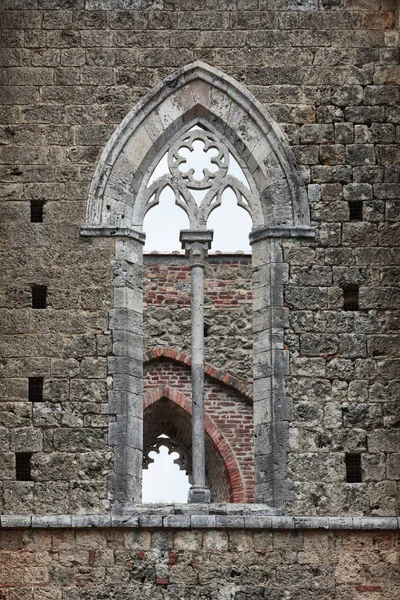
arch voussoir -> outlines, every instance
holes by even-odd
[[[204,368],[205,374],[214,379],[237,390],[250,401],[252,398],[252,385],[233,376],[222,370],[218,369],[207,363],[205,363]],[[178,363],[184,364],[187,366],[191,366],[192,362],[192,357],[188,354],[169,347],[157,347],[145,352],[143,357],[144,363],[161,358],[168,358]]]

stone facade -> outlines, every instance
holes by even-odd
[[[396,563],[398,559],[398,540],[394,533],[333,531],[287,531],[193,530],[175,529],[134,531],[117,529],[89,530],[33,530],[14,530],[3,533],[1,544],[2,561],[6,561],[0,575],[0,592],[5,600],[92,600],[101,598],[175,600],[186,598],[202,600],[246,600],[295,598],[313,600],[358,600],[365,599],[394,600],[400,593]]]
[[[0,304],[0,500],[2,557],[0,600],[50,600],[146,597],[221,600],[304,598],[394,600],[399,594],[397,520],[400,508],[399,313],[399,133],[400,123],[399,18],[397,0],[206,0],[203,7],[193,0],[3,0],[1,8],[2,78],[0,117],[1,263]],[[160,427],[175,420],[186,453],[191,441],[183,433],[190,422],[190,282],[187,260],[181,256],[142,255],[144,204],[133,201],[159,155],[196,119],[228,144],[252,182],[253,255],[210,256],[205,272],[206,368],[206,443],[208,476],[216,500],[242,503],[263,502],[261,522],[246,516],[245,504],[239,504],[237,516],[210,515],[204,505],[180,518],[161,507],[161,517],[139,507],[143,441],[151,444]],[[32,287],[47,286],[46,309],[32,308]],[[359,481],[349,482],[346,459],[361,456]],[[43,377],[43,398],[29,400],[29,380]],[[44,222],[31,222],[31,202],[44,202]],[[136,520],[134,532],[114,515],[127,510]],[[336,530],[326,531],[322,515],[337,515]],[[29,481],[16,473],[30,454]],[[39,515],[34,529],[30,515]],[[267,517],[275,511],[287,517]]]

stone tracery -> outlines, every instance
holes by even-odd
[[[230,188],[235,194],[238,205],[252,214],[251,207],[256,203],[252,193],[241,180],[229,173],[230,153],[226,145],[219,139],[217,135],[207,130],[196,128],[192,128],[172,144],[168,152],[168,165],[169,173],[163,175],[150,184],[143,192],[144,211],[146,212],[159,203],[162,192],[168,186],[172,189],[175,195],[175,203],[187,213],[192,231],[206,228],[208,218],[211,212],[221,204],[223,195],[226,189]],[[203,156],[210,161],[209,168],[202,168],[203,174],[202,178],[196,177],[196,169],[188,165],[189,157],[186,155],[194,152],[194,146],[195,142],[201,142],[203,146]],[[203,191],[201,200],[198,204],[192,191]],[[215,150],[216,154],[209,156],[210,150]],[[212,165],[216,169],[210,169]]]
[[[170,455],[176,452],[179,456],[172,461],[190,477],[191,473],[191,458],[189,454],[182,445],[177,442],[169,436],[164,434],[158,437],[155,441],[148,446],[144,448],[143,457],[143,468],[147,469],[150,464],[154,463],[154,459],[149,454],[153,452],[159,454],[161,446],[167,447],[169,456]]]

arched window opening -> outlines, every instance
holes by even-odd
[[[144,230],[146,234],[146,239],[144,249],[145,253],[156,252],[172,253],[170,252],[180,251],[181,247],[179,240],[179,234],[182,229],[187,229],[189,225],[189,221],[185,212],[175,204],[175,194],[171,188],[168,186],[161,192],[159,204],[150,210],[146,215],[144,222]]]
[[[251,189],[249,181],[239,163],[233,156],[232,149],[218,133],[198,123],[189,128],[179,132],[155,164],[143,181],[139,192],[144,218],[143,226],[146,234],[151,236],[151,247],[162,253],[175,252],[178,239],[182,242],[188,259],[191,276],[191,302],[192,394],[193,421],[188,428],[194,432],[189,444],[193,446],[193,463],[189,478],[191,485],[188,498],[190,502],[208,502],[212,500],[229,500],[231,493],[225,472],[225,465],[213,457],[214,451],[212,445],[197,433],[204,429],[204,354],[206,350],[213,352],[212,348],[216,343],[222,349],[221,339],[213,337],[206,345],[203,338],[204,300],[205,289],[209,289],[211,304],[225,323],[222,329],[227,329],[232,316],[232,309],[237,310],[239,303],[243,313],[251,311],[248,302],[249,290],[236,291],[228,289],[216,291],[205,275],[208,250],[230,253],[238,251],[250,251],[249,234],[252,226],[251,207],[256,195]],[[171,275],[162,288],[153,290],[157,295],[157,302],[164,306],[177,299],[182,281],[175,282],[176,288],[172,290],[174,269],[179,269],[178,265],[170,265]],[[154,499],[165,502],[170,501],[171,495],[165,487],[157,490]],[[236,346],[227,359],[231,363],[240,357],[237,349],[238,339],[229,346]],[[157,309],[152,306],[145,309],[146,323],[150,322]],[[181,224],[183,210],[188,218],[188,226]],[[217,241],[213,243],[214,232],[210,229],[210,220],[215,226]],[[252,344],[242,336],[239,343]],[[231,279],[237,279],[232,270]],[[211,308],[206,301],[206,311]],[[169,291],[171,298],[164,298]],[[146,491],[142,498],[149,498]],[[208,272],[212,279],[212,268]],[[180,276],[185,277],[185,269]],[[173,309],[178,310],[178,302]]]
[[[114,471],[109,480],[113,513],[124,514],[141,497],[142,481],[141,462],[147,441],[142,436],[143,339],[145,335],[142,317],[143,222],[147,213],[159,203],[164,189],[170,187],[174,201],[188,215],[189,227],[181,230],[180,239],[189,260],[191,279],[191,315],[195,315],[191,338],[192,406],[186,412],[193,412],[193,482],[189,495],[189,502],[210,502],[210,497],[215,501],[240,501],[243,496],[234,492],[241,475],[231,473],[231,464],[236,463],[228,444],[221,448],[219,429],[210,437],[205,428],[201,387],[204,377],[204,277],[209,250],[214,251],[211,214],[226,203],[226,191],[232,189],[238,205],[251,214],[253,227],[251,233],[253,282],[251,291],[253,340],[254,450],[256,478],[256,499],[279,509],[294,497],[286,467],[292,406],[285,389],[290,357],[283,341],[289,310],[283,305],[284,287],[288,279],[288,266],[284,260],[282,238],[314,238],[315,232],[310,225],[308,199],[303,179],[283,132],[258,100],[237,81],[209,65],[196,61],[169,76],[134,107],[115,131],[102,153],[90,188],[86,223],[80,233],[85,236],[110,236],[116,240],[113,267],[114,305],[109,314],[114,350],[108,361],[108,373],[112,379],[106,412],[113,416],[109,429],[109,442],[115,449]],[[182,441],[191,429],[187,418],[177,437],[164,426],[153,432],[151,443],[162,433]],[[192,158],[199,147],[206,151],[208,163],[199,181],[199,169],[192,166]],[[245,174],[245,181],[232,171],[234,164],[233,154]],[[164,175],[154,172],[157,164],[164,165]],[[168,419],[176,427],[176,409]],[[217,462],[224,486],[218,486]],[[216,332],[209,329],[207,340]],[[212,455],[213,447],[217,448],[216,459]]]
[[[232,187],[226,187],[221,197],[221,206],[215,209],[210,215],[206,226],[214,231],[212,251],[231,252],[241,251],[251,253],[251,247],[249,241],[249,236],[252,226],[252,219],[248,210],[248,203],[245,197]],[[248,180],[238,162],[230,151],[229,154],[229,163],[228,174],[240,181],[249,192],[251,190]],[[247,209],[243,208],[246,204]],[[241,201],[241,206],[238,201]]]
[[[192,226],[214,229],[214,238],[211,251],[233,252],[238,251],[250,252],[249,235],[252,225],[248,197],[251,193],[249,182],[238,162],[224,143],[213,133],[197,123],[179,138],[163,155],[154,168],[143,193],[146,198],[146,214],[143,224],[143,228],[146,235],[145,252],[174,252],[180,248],[179,232]]]
[[[221,206],[212,212],[207,223],[208,228],[214,231],[212,247],[212,251],[219,251],[224,253],[228,253],[242,251],[247,253],[251,253],[251,247],[249,241],[249,234],[251,230],[252,224],[251,218],[247,211],[238,206],[236,196],[234,192],[231,188],[227,188],[223,193]]]
[[[143,465],[143,485],[142,498],[144,503],[164,503],[169,502],[186,503],[190,486],[188,474],[190,467],[184,454],[171,438],[164,434],[160,434],[149,452],[144,456]]]
[[[174,501],[177,496],[174,481],[167,478],[167,482],[164,488],[157,493],[157,483],[151,470],[152,464],[148,461],[154,459],[154,465],[158,459],[153,457],[154,448],[160,449],[164,446],[162,457],[166,455],[166,465],[171,464],[171,456],[167,454],[172,447],[176,449],[175,466],[179,467],[183,476],[186,472],[186,478],[189,484],[192,479],[192,463],[191,414],[167,398],[163,397],[147,407],[144,412],[143,437],[143,502],[158,501],[162,503]],[[232,493],[230,483],[224,460],[210,437],[206,432],[206,481],[211,493],[211,502],[230,502]],[[180,498],[183,498],[184,486],[180,477]],[[147,500],[155,489],[156,500]],[[187,503],[187,492],[185,498],[178,501]]]

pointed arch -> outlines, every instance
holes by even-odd
[[[83,236],[115,236],[115,259],[113,263],[114,306],[110,313],[110,331],[112,335],[112,354],[108,358],[108,371],[112,384],[104,412],[114,416],[109,425],[109,444],[114,446],[115,465],[108,484],[115,514],[125,514],[141,497],[141,475],[143,440],[143,338],[142,313],[143,219],[149,207],[143,200],[146,187],[155,166],[171,145],[194,126],[206,129],[224,143],[241,167],[251,188],[250,212],[254,224],[251,232],[253,279],[253,400],[256,501],[267,503],[278,511],[293,498],[292,485],[287,476],[286,463],[292,406],[285,387],[289,366],[288,351],[284,344],[284,331],[288,324],[288,311],[283,302],[284,287],[288,280],[289,265],[284,262],[282,239],[289,237],[314,237],[314,229],[310,227],[309,207],[303,179],[287,141],[279,126],[251,93],[235,80],[209,65],[197,61],[177,71],[157,86],[132,109],[112,135],[100,158],[90,188],[85,226],[80,230]]]
[[[237,461],[227,441],[220,430],[209,415],[205,415],[205,431],[214,449],[214,456],[217,462],[223,463],[229,484],[230,502],[246,502],[246,496],[241,474]],[[183,410],[189,421],[192,413],[190,400],[182,392],[168,385],[164,384],[153,388],[146,391],[143,396],[143,406],[145,419],[147,409],[164,399],[168,399],[178,407]],[[215,461],[209,461],[209,468],[212,468]],[[182,440],[186,447],[190,442]],[[165,431],[156,431],[157,435]],[[185,432],[190,431],[190,426]]]
[[[252,401],[252,386],[248,383],[237,378],[220,369],[218,369],[207,363],[204,363],[204,371],[209,377],[235,389],[244,396],[247,400]],[[168,347],[156,347],[144,353],[143,359],[144,363],[164,357],[164,358],[168,358],[176,362],[190,367],[192,363],[192,357],[187,353]]]
[[[120,234],[132,235],[131,231],[141,232],[145,212],[141,202],[140,191],[148,180],[156,161],[179,136],[194,125],[199,124],[209,129],[223,140],[240,164],[251,184],[254,200],[251,210],[254,231],[286,228],[307,231],[310,225],[307,197],[303,181],[292,152],[281,129],[255,97],[238,82],[214,68],[200,61],[196,61],[178,70],[150,92],[132,109],[113,133],[102,154],[94,175],[90,189],[85,229],[87,234],[114,234],[116,229]]]

